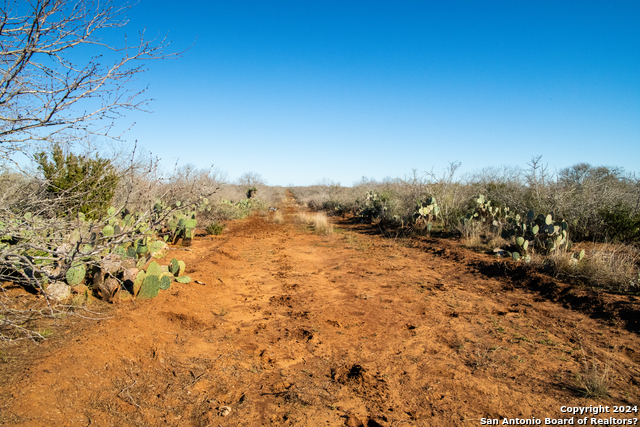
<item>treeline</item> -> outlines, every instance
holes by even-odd
[[[572,241],[583,241],[637,243],[640,238],[640,178],[617,167],[597,166],[581,163],[551,173],[538,156],[532,160],[527,169],[515,167],[489,167],[465,176],[456,175],[459,164],[453,164],[442,174],[415,172],[402,178],[386,179],[381,182],[364,179],[348,188],[332,182],[314,186],[293,188],[294,193],[312,209],[324,209],[333,214],[344,214],[349,212],[369,220],[380,220],[388,227],[414,224],[420,216],[418,210],[431,198],[435,199],[439,208],[433,225],[449,232],[455,232],[462,224],[462,219],[476,208],[475,199],[481,194],[497,210],[506,208],[523,216],[531,210],[537,213],[552,214],[555,221],[566,221]],[[367,208],[372,203],[367,198],[367,192],[374,192],[377,197],[377,215],[371,215]]]

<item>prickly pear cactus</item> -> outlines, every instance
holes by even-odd
[[[68,285],[73,286],[80,284],[84,280],[86,273],[86,268],[84,263],[78,261],[73,263],[71,267],[67,272],[66,277]]]
[[[180,276],[175,279],[178,283],[186,284],[191,282],[191,280],[189,276]]]
[[[161,268],[159,264],[155,261],[152,261],[147,269],[147,275],[155,275],[159,276],[163,273]]]
[[[170,262],[169,267],[169,271],[175,276],[177,276],[179,272],[180,268],[180,267],[179,263],[177,259],[173,258]]]
[[[126,251],[123,247],[119,246],[115,247],[112,252],[113,253],[122,257],[126,257]]]
[[[143,282],[146,277],[146,273],[144,270],[140,270],[136,276],[135,281],[134,279],[133,292],[134,296],[137,296],[141,288]]]
[[[160,288],[160,280],[159,276],[155,275],[149,275],[147,274],[143,281],[139,292],[137,298],[140,299],[149,299],[153,298],[157,296]]]
[[[164,290],[168,290],[170,288],[173,276],[169,273],[164,273],[160,278],[160,289]]]
[[[107,225],[103,228],[102,233],[104,237],[109,237],[113,236],[115,231],[113,226],[111,225]]]
[[[138,259],[136,266],[136,268],[140,269],[144,269],[143,268],[147,261],[147,258],[143,256]]]
[[[149,251],[154,258],[160,258],[165,255],[162,253],[162,249],[163,249],[165,245],[163,241],[155,241],[149,245]]]
[[[133,246],[129,246],[126,251],[126,256],[129,258],[137,259],[137,254],[136,250]]]

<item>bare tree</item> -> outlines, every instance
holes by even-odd
[[[124,14],[130,6],[115,7],[110,1],[72,0],[4,0],[0,10],[0,160],[14,162],[15,152],[27,152],[35,143],[51,140],[62,135],[84,137],[88,134],[109,136],[115,121],[126,110],[143,110],[148,102],[139,96],[146,90],[131,90],[131,83],[137,75],[145,70],[143,61],[176,55],[163,52],[168,44],[165,40],[146,40],[143,32],[134,44],[125,38],[123,45],[118,47],[105,43],[101,37],[103,30],[122,28],[127,24]]]
[[[130,110],[145,110],[148,100],[142,98],[145,89],[136,89],[132,82],[145,70],[145,60],[171,57],[178,54],[164,52],[168,45],[165,39],[148,40],[142,32],[133,44],[125,37],[121,46],[105,42],[104,33],[117,31],[126,25],[125,13],[130,6],[115,6],[108,0],[0,0],[0,164],[10,162],[16,164],[17,153],[33,155],[52,143],[64,143],[69,146],[78,141],[93,136],[120,137],[113,134],[115,121]],[[87,177],[82,166],[91,155],[78,156],[81,181],[51,198],[51,182],[25,173],[0,175],[0,333],[0,342],[18,337],[43,338],[28,324],[34,317],[45,316],[56,318],[58,311],[49,299],[56,284],[71,285],[69,271],[81,271],[81,277],[91,268],[102,268],[106,257],[122,256],[125,245],[140,242],[145,249],[148,237],[162,229],[168,218],[181,209],[193,209],[216,189],[192,184],[193,176],[184,178],[184,202],[178,206],[160,204],[173,189],[158,170],[157,158],[143,162],[134,149],[129,162],[113,162],[120,174],[120,184],[108,213],[86,222],[83,215],[59,215],[60,207],[89,194],[84,189]],[[35,308],[17,307],[5,291],[4,284],[12,282],[32,289],[47,297]]]
[[[458,206],[460,202],[460,195],[461,185],[459,180],[454,179],[456,173],[461,164],[459,161],[451,161],[441,176],[439,176],[432,170],[429,172],[425,172],[425,177],[427,178],[426,189],[431,196],[435,197],[442,211],[442,219],[446,227],[450,227],[458,222],[458,218],[452,217],[451,214]]]
[[[532,202],[534,209],[538,210],[548,210],[549,206],[547,199],[547,191],[550,180],[548,169],[548,165],[542,163],[542,154],[534,157],[526,164],[530,167],[525,171],[525,178],[531,194]]]
[[[238,185],[246,187],[253,187],[259,185],[266,185],[266,181],[263,178],[261,174],[254,172],[246,172],[240,176],[237,181]]]

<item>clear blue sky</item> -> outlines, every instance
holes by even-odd
[[[380,179],[405,175],[413,169],[442,171],[450,161],[461,161],[463,173],[489,166],[526,165],[532,156],[541,154],[551,168],[561,168],[581,162],[622,167],[631,172],[640,170],[640,2],[542,1],[241,1],[175,1],[141,0],[129,13],[128,34],[145,27],[148,35],[169,35],[174,51],[191,47],[180,59],[148,62],[149,70],[138,83],[148,83],[154,114],[129,114],[122,123],[137,122],[125,138],[155,152],[169,168],[178,159],[202,168],[214,164],[234,178],[247,171],[258,172],[272,185],[309,185],[326,178],[349,185],[364,176]]]

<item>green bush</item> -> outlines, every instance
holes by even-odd
[[[50,196],[58,199],[58,215],[63,216],[70,212],[73,216],[81,213],[90,219],[97,218],[105,214],[115,193],[119,178],[110,160],[102,158],[97,155],[93,158],[86,156],[81,156],[70,153],[65,154],[58,143],[53,145],[50,153],[40,152],[35,155],[35,160],[48,183],[47,190]]]
[[[632,213],[632,209],[627,205],[619,204],[613,208],[601,210],[599,213],[605,224],[606,235],[613,241],[629,243],[640,241],[640,212]]]
[[[223,230],[224,230],[225,226],[224,224],[214,222],[214,223],[209,224],[206,228],[206,232],[209,234],[218,235],[222,234]]]
[[[251,199],[252,198],[257,194],[258,190],[256,187],[257,186],[253,186],[249,188],[248,188],[246,192],[247,199]]]

